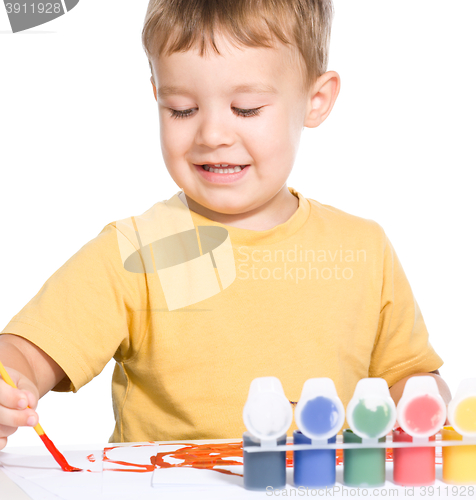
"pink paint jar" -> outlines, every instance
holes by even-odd
[[[393,448],[393,480],[395,484],[406,486],[425,486],[433,484],[435,480],[435,447],[414,447],[412,448]],[[393,431],[393,442],[412,442],[413,438],[399,427]],[[428,440],[434,441],[436,436],[431,436]]]

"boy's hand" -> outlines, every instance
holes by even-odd
[[[65,373],[58,364],[36,345],[21,337],[13,334],[0,334],[0,359],[18,389],[14,389],[0,377],[0,450],[6,446],[8,436],[14,433],[19,426],[35,426],[38,422],[38,416],[35,411],[39,398],[52,389],[65,377]]]
[[[0,450],[6,446],[8,436],[12,435],[20,426],[30,426],[34,427],[38,422],[38,416],[35,411],[39,398],[38,390],[34,383],[18,371],[14,369],[5,367],[18,389],[14,389],[9,385],[0,377]]]

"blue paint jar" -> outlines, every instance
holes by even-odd
[[[303,451],[293,451],[294,473],[294,482],[295,486],[314,487],[323,488],[333,486],[336,480],[336,450],[303,450]],[[294,445],[303,444],[312,444],[312,440],[304,435],[301,431],[294,431],[293,436]],[[327,440],[328,443],[336,443],[336,435]]]

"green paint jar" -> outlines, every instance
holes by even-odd
[[[356,487],[365,487],[382,486],[385,482],[385,466],[386,448],[363,448],[361,449],[344,449],[344,477],[343,481],[345,485]],[[345,429],[343,432],[344,443],[362,443],[362,439],[349,429]],[[384,436],[377,441],[382,442],[386,442],[386,437]]]

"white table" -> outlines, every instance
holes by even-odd
[[[31,498],[25,493],[12,481],[0,470],[0,487],[1,497],[10,500],[31,500]]]

